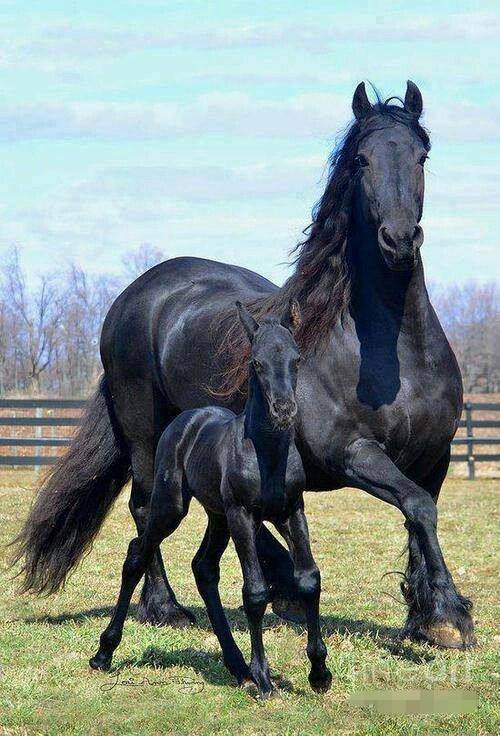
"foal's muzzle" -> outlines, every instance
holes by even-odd
[[[378,243],[386,264],[392,270],[399,270],[401,271],[413,269],[417,261],[418,252],[423,242],[424,238],[423,230],[421,226],[417,224],[409,231],[407,226],[403,226],[384,224],[378,229]]]
[[[283,429],[289,428],[292,425],[297,413],[297,405],[294,399],[273,399],[270,404],[269,410],[271,418],[276,426]]]

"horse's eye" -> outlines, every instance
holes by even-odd
[[[425,154],[424,155],[423,154],[419,160],[419,164],[422,166],[424,166],[425,162],[428,158],[428,156],[429,155]]]
[[[253,360],[253,365],[256,371],[259,372],[262,370],[262,364],[257,360]]]
[[[369,163],[367,159],[364,155],[360,154],[359,154],[355,157],[354,161],[355,165],[360,168],[364,167],[368,167]]]

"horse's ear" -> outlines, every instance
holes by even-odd
[[[404,101],[404,106],[405,110],[413,115],[418,119],[422,113],[423,107],[423,101],[421,93],[416,84],[409,79],[407,82],[407,88]]]
[[[372,111],[372,106],[368,98],[364,82],[360,82],[355,90],[352,103],[352,109],[355,117],[358,121],[368,116]]]
[[[254,318],[246,308],[240,301],[236,301],[236,305],[240,321],[251,343],[253,340],[253,338],[259,326],[257,322]]]
[[[293,333],[300,327],[301,321],[301,312],[299,304],[296,299],[290,299],[290,301],[287,309],[280,320],[280,324],[284,327],[288,329]]]

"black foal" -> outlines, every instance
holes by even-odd
[[[109,669],[113,653],[119,643],[132,594],[162,541],[174,531],[186,515],[193,495],[202,504],[208,515],[207,531],[192,564],[198,589],[206,605],[209,617],[222,649],[225,664],[240,684],[254,683],[260,696],[267,697],[273,689],[263,644],[262,623],[270,592],[257,556],[256,535],[263,520],[271,521],[286,540],[293,558],[295,583],[306,609],[308,638],[307,653],[311,663],[309,681],[314,690],[323,691],[331,685],[331,675],[325,664],[327,650],[321,636],[319,619],[320,575],[311,552],[302,496],[305,480],[303,466],[294,442],[293,424],[297,409],[295,394],[299,354],[292,332],[300,321],[298,304],[293,301],[281,321],[268,317],[259,324],[241,304],[237,302],[238,314],[251,343],[248,398],[244,412],[237,416],[226,408],[210,407],[182,412],[167,428],[160,439],[156,455],[154,489],[145,533],[131,541],[123,568],[121,590],[111,621],[101,636],[99,651],[89,662],[94,669]],[[219,597],[219,563],[231,536],[243,571],[243,601],[251,636],[251,661],[248,667],[233,637]]]

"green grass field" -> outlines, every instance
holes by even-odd
[[[190,563],[204,529],[204,513],[194,505],[188,519],[163,549],[173,585],[182,601],[197,614],[197,625],[187,630],[150,627],[137,623],[133,606],[110,674],[92,673],[87,666],[115,599],[123,556],[133,531],[124,493],[110,516],[92,552],[69,581],[63,593],[48,599],[20,598],[6,572],[6,552],[3,547],[0,605],[0,734],[210,734],[386,734],[499,734],[498,705],[498,572],[495,481],[449,480],[441,495],[439,528],[444,551],[459,588],[474,599],[479,647],[471,652],[442,651],[396,639],[405,614],[398,593],[398,577],[383,576],[386,571],[402,569],[405,532],[399,512],[353,489],[306,496],[313,547],[323,578],[322,615],[333,679],[332,691],[321,697],[308,688],[304,630],[299,626],[286,625],[269,612],[265,620],[265,641],[272,671],[284,679],[278,696],[264,703],[253,701],[233,685],[225,669],[191,576]],[[349,702],[352,694],[369,690],[464,689],[476,695],[479,703],[467,714],[390,715]],[[10,540],[28,511],[34,474],[6,471],[0,475],[0,544]],[[232,546],[223,559],[221,590],[239,644],[248,656],[249,643],[240,606],[241,576]],[[467,697],[458,696],[463,706]]]

